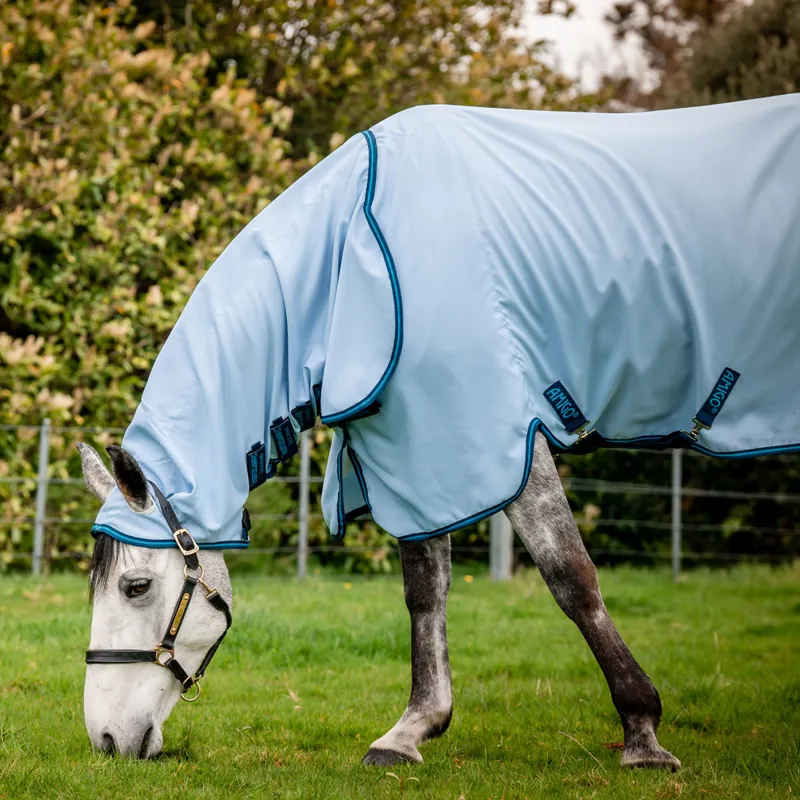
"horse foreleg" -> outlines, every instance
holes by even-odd
[[[681,763],[659,745],[655,734],[663,711],[657,691],[622,639],[608,613],[600,593],[596,570],[585,549],[567,501],[547,442],[542,434],[537,432],[533,464],[525,489],[519,498],[506,509],[507,515],[533,558],[559,606],[578,627],[589,645],[608,683],[613,701],[622,721],[625,742],[621,760],[621,766],[653,766],[677,769]]]
[[[373,743],[363,760],[365,764],[391,765],[401,761],[422,762],[422,757],[417,748],[420,743],[443,734],[448,728],[452,713],[452,694],[446,630],[446,602],[451,580],[450,537],[446,535],[420,542],[399,543],[404,582],[405,600],[411,619],[411,641],[412,683],[410,699],[407,708],[401,718],[391,730]]]

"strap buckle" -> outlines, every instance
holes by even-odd
[[[189,556],[199,552],[199,547],[189,532],[185,528],[181,528],[173,532],[173,536],[178,548],[184,556]]]

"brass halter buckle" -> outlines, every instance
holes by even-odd
[[[173,532],[173,537],[180,552],[185,556],[189,556],[199,552],[199,547],[189,532],[185,529],[181,528]],[[183,545],[181,541],[181,536],[186,537],[191,543],[191,547],[187,549]]]

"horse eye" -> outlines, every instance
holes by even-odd
[[[141,579],[132,582],[126,589],[125,594],[130,598],[143,595],[149,590],[151,584],[151,580]]]

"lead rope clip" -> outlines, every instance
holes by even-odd
[[[688,431],[682,430],[681,432],[689,436],[694,442],[698,442],[699,435],[702,430],[708,430],[710,426],[705,425],[699,421],[695,416],[692,420],[693,424],[692,429]]]
[[[583,425],[574,432],[578,437],[576,443],[580,443],[591,434],[595,432],[596,428],[591,428],[590,430],[586,430],[587,426],[590,424],[590,420],[587,420]]]

